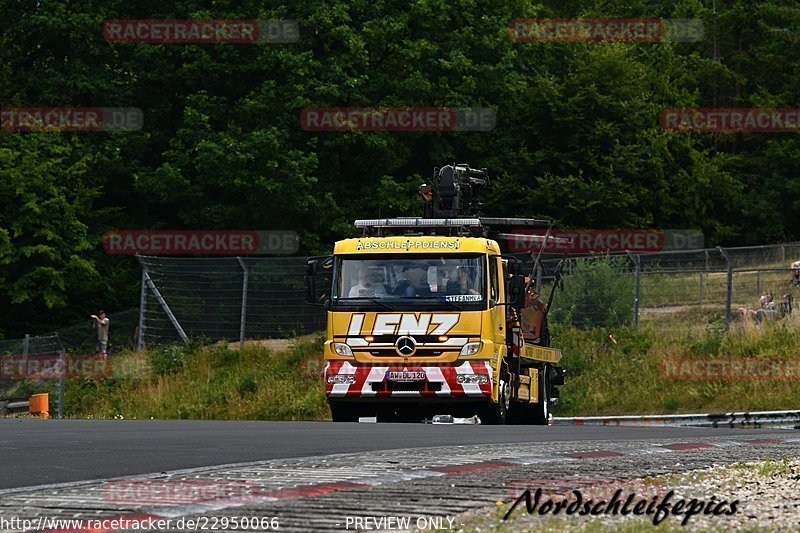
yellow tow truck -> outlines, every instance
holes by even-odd
[[[442,414],[465,417],[477,415],[484,424],[522,423],[548,424],[551,405],[558,401],[558,388],[564,381],[560,350],[550,347],[546,305],[542,302],[532,279],[521,272],[523,262],[517,257],[503,254],[499,242],[509,228],[550,228],[550,221],[481,217],[477,193],[490,182],[487,173],[462,164],[435,168],[433,184],[420,187],[424,200],[423,217],[357,220],[355,226],[363,235],[337,242],[331,256],[310,258],[306,267],[306,300],[324,305],[327,310],[327,339],[325,343],[323,379],[333,421],[356,421],[361,417],[377,417],[378,421],[416,421]],[[471,198],[476,216],[459,216],[463,200]],[[323,272],[330,281],[330,286],[316,283]],[[553,289],[560,282],[560,268],[555,268]]]

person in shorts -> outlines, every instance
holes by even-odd
[[[97,315],[91,315],[91,318],[95,321],[94,326],[97,330],[97,352],[104,357],[107,355],[108,337],[109,327],[110,321],[105,312],[106,311],[100,310]]]

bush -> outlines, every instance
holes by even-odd
[[[634,277],[630,270],[630,265],[626,258],[604,256],[595,258],[577,259],[571,273],[565,275],[563,293],[556,295],[550,317],[553,322],[585,329],[596,327],[616,327],[631,324],[633,313]]]
[[[171,345],[158,348],[150,352],[150,362],[154,373],[161,376],[174,374],[183,368],[185,364],[185,349],[176,345]]]

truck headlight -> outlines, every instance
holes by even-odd
[[[339,355],[352,357],[353,353],[351,349],[347,343],[334,342],[333,347],[334,351]]]
[[[483,384],[488,383],[489,379],[488,375],[482,374],[457,374],[456,379],[457,383],[464,384]]]
[[[461,350],[460,353],[461,356],[469,356],[477,354],[480,351],[482,343],[480,341],[476,342],[471,342],[464,345]]]
[[[356,380],[354,375],[348,374],[346,375],[333,375],[327,377],[327,382],[334,385],[339,384],[354,384]]]

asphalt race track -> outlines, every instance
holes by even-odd
[[[0,489],[108,478],[225,464],[356,452],[459,445],[577,442],[629,442],[638,440],[710,437],[759,436],[759,430],[719,428],[644,428],[628,427],[435,425],[415,424],[339,424],[319,422],[149,421],[0,419]]]

